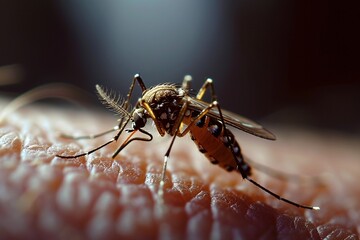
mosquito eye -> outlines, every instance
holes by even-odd
[[[135,111],[133,114],[133,120],[132,127],[135,129],[139,129],[145,126],[147,120],[145,116],[144,115],[143,111],[138,110],[140,111]]]

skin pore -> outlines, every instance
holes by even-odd
[[[125,131],[118,141],[88,156],[75,159],[62,159],[54,156],[58,154],[75,154],[89,150],[100,145],[113,137],[112,133],[98,139],[74,141],[59,137],[60,133],[79,135],[94,134],[111,128],[117,123],[116,118],[110,114],[89,109],[74,110],[51,106],[37,106],[31,105],[8,116],[0,125],[0,238],[8,238],[101,239],[137,238],[180,239],[244,239],[357,239],[360,228],[360,191],[355,181],[360,175],[359,161],[360,155],[360,140],[333,134],[322,134],[311,131],[269,127],[279,138],[274,143],[232,129],[245,155],[253,161],[287,173],[314,177],[299,182],[279,180],[254,169],[253,179],[282,196],[303,204],[321,206],[321,211],[304,210],[279,201],[242,179],[238,172],[229,173],[208,161],[198,150],[188,136],[176,139],[170,156],[164,189],[164,199],[159,199],[157,195],[164,155],[170,142],[170,138],[160,138],[151,123],[146,128],[154,134],[153,142],[132,142],[113,160],[111,155],[128,135]]]

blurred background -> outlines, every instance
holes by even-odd
[[[147,86],[168,82],[180,83],[186,74],[193,75],[193,89],[198,89],[207,77],[213,78],[220,103],[224,108],[256,120],[307,126],[319,129],[327,129],[355,134],[360,134],[360,65],[359,8],[349,1],[321,0],[285,0],[189,1],[142,0],[132,1],[99,1],[91,0],[65,1],[43,0],[34,1],[0,0],[0,81],[20,80],[22,82],[0,86],[1,93],[15,96],[36,86],[51,82],[66,82],[74,84],[90,92],[94,92],[94,85],[98,83],[125,95],[135,72],[141,74]]]

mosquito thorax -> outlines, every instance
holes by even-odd
[[[144,127],[146,123],[147,119],[146,115],[145,114],[145,110],[142,108],[138,108],[134,110],[132,117],[132,125],[133,129],[139,129]]]
[[[178,88],[172,84],[162,84],[149,89],[142,95],[142,100],[148,103],[153,112],[155,116],[157,121],[163,130],[165,130],[168,134],[172,134],[172,130],[177,119],[179,115],[180,110],[183,104],[184,91]]]
[[[184,92],[183,90],[179,90],[175,85],[171,84],[161,84],[147,90],[143,93],[142,99],[144,100],[151,105],[151,104],[158,103],[166,101],[184,96]]]

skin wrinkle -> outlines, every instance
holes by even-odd
[[[155,141],[150,143],[132,143],[113,161],[110,156],[119,144],[113,144],[89,156],[76,159],[66,159],[54,158],[54,154],[74,154],[95,146],[112,137],[112,133],[101,139],[75,141],[62,139],[55,136],[60,132],[95,133],[114,126],[115,120],[104,116],[97,122],[98,115],[94,112],[79,114],[63,109],[53,109],[39,110],[35,108],[30,110],[32,118],[24,117],[24,112],[14,113],[10,121],[0,123],[0,237],[9,236],[39,236],[48,237],[60,232],[62,236],[77,236],[81,239],[90,235],[95,236],[107,232],[106,237],[123,236],[147,236],[153,238],[164,238],[168,236],[193,239],[200,237],[220,236],[224,238],[244,237],[253,239],[266,238],[275,238],[284,239],[288,236],[306,236],[332,239],[341,238],[357,239],[358,215],[350,216],[345,208],[357,209],[358,194],[346,191],[339,182],[351,183],[352,179],[339,173],[341,179],[327,178],[326,186],[320,188],[309,185],[287,184],[255,173],[255,179],[261,176],[259,182],[282,195],[303,203],[309,203],[317,196],[314,202],[323,208],[318,212],[307,211],[282,203],[242,180],[240,174],[228,173],[216,166],[212,165],[199,153],[188,137],[176,140],[170,159],[166,177],[163,215],[156,216],[155,207],[158,201],[156,194],[161,172],[162,158],[168,144],[165,140],[157,152],[155,134]],[[299,140],[295,141],[285,137],[288,144],[285,151],[282,147],[283,142],[272,144],[270,152],[266,142],[242,135],[239,139],[243,150],[249,157],[259,155],[263,148],[270,158],[276,158],[278,166],[286,165],[291,152],[299,153],[298,148],[308,150],[303,153],[305,161],[295,162],[299,170],[318,157],[317,152]],[[70,194],[70,202],[63,206],[59,204],[57,198],[66,185]],[[102,199],[103,194],[111,194],[116,202],[103,207],[101,212],[97,206]],[[324,158],[338,158],[349,150],[351,146],[338,154],[333,148],[326,152]],[[346,159],[340,163],[347,169],[350,176],[358,173]],[[337,163],[324,166],[324,172],[329,172]],[[306,172],[315,175],[319,169],[315,167]],[[330,196],[342,191],[345,195],[340,198]],[[349,153],[346,157],[354,158],[360,156],[355,153]],[[350,198],[344,206],[340,205],[345,196]],[[10,221],[16,221],[17,229],[12,228]],[[47,122],[45,131],[39,119]],[[54,223],[43,224],[50,217]],[[123,227],[132,224],[127,233]],[[79,197],[84,192],[89,199]],[[334,213],[345,220],[338,220]],[[147,220],[135,216],[147,216]],[[91,117],[90,123],[83,125]],[[46,116],[37,117],[45,112]]]

